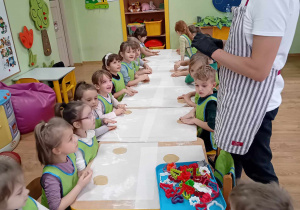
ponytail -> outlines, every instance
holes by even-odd
[[[72,126],[69,124],[64,120],[62,118],[54,117],[47,123],[43,121],[36,125],[34,132],[36,143],[36,149],[38,154],[38,158],[41,163],[41,164],[46,165],[53,163],[53,155],[52,150],[60,145],[61,143],[64,130],[69,129],[67,128],[72,129]]]
[[[80,119],[82,115],[83,108],[88,105],[81,101],[72,101],[67,104],[65,103],[57,103],[55,106],[55,115],[59,117],[61,117],[65,120],[71,125],[73,126],[73,123]]]
[[[193,40],[193,36],[189,30],[187,25],[183,20],[179,20],[181,21],[176,22],[175,27],[175,31],[178,31],[188,36],[191,41]]]

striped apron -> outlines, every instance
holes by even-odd
[[[272,69],[268,77],[262,82],[258,82],[242,75],[238,74],[223,66],[222,66],[219,73],[220,87],[219,85],[217,111],[215,131],[215,142],[220,148],[228,152],[242,155],[247,153],[261,124],[266,112],[269,101],[272,95],[278,70],[272,68]],[[243,24],[246,7],[249,0],[247,0],[246,4],[241,6],[232,8],[233,18],[228,40],[227,40],[224,51],[237,56],[246,57],[250,57],[252,52],[252,47],[247,44],[243,29]]]

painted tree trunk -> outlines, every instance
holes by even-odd
[[[50,42],[47,31],[46,29],[45,29],[41,31],[42,37],[42,41],[43,45],[44,55],[47,56],[51,55],[52,51],[51,47]]]

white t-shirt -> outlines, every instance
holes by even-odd
[[[268,36],[278,36],[282,37],[282,39],[277,55],[273,64],[273,68],[280,70],[284,67],[294,37],[298,19],[299,13],[299,0],[249,0],[246,11],[244,21],[244,30],[246,37],[247,43],[252,46],[253,40],[253,35]],[[284,85],[284,80],[280,74],[276,79],[274,91],[267,108],[267,112],[273,110],[280,106],[282,100],[281,95]],[[241,5],[245,5],[247,0],[242,0]]]

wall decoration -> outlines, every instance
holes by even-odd
[[[29,55],[29,66],[32,67],[36,65],[37,61],[37,55],[33,55],[31,48],[33,44],[33,30],[31,29],[28,31],[27,27],[25,26],[24,25],[23,32],[19,33],[19,36],[20,40],[24,47],[28,49]]]
[[[108,5],[107,0],[85,0],[85,5],[86,9],[96,9],[100,8],[105,9],[109,8],[109,3]]]
[[[54,63],[54,60],[52,60],[48,66],[44,61],[43,64],[43,68],[45,68],[50,67],[48,68],[53,67]]]
[[[212,1],[214,6],[217,10],[218,10],[222,12],[226,12],[226,8],[229,3],[230,7],[237,6],[239,6],[241,2],[241,0],[214,0]]]
[[[44,55],[47,56],[51,55],[52,52],[50,43],[47,31],[46,29],[49,27],[49,9],[47,3],[43,0],[30,0],[30,15],[36,26],[37,30],[41,31],[42,35],[42,39],[44,52]]]
[[[20,72],[20,70],[16,53],[12,36],[9,24],[9,22],[5,6],[4,0],[0,0],[0,80],[3,80],[19,72]]]

